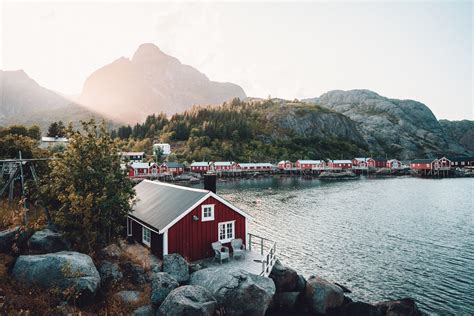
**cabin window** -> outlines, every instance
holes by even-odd
[[[133,223],[131,219],[129,218],[127,218],[127,236],[132,236],[132,223]]]
[[[201,217],[203,222],[206,221],[210,221],[214,220],[214,205],[212,204],[210,205],[202,205],[202,215]]]
[[[150,246],[151,244],[151,231],[145,227],[143,227],[142,232],[142,241],[144,245]]]
[[[219,223],[218,228],[218,234],[219,232],[218,240],[223,243],[225,243],[229,242],[233,239],[235,238],[234,221],[229,221],[231,222],[227,222]]]

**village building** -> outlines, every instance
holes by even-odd
[[[219,172],[231,171],[234,170],[234,171],[239,169],[240,167],[238,163],[230,161],[225,161],[221,162],[220,161],[216,162],[211,162],[210,165],[210,171]]]
[[[207,173],[210,169],[209,162],[205,162],[204,161],[200,162],[193,162],[190,166],[190,168],[191,172],[198,173]]]
[[[325,168],[327,166],[326,165],[325,161],[321,160],[297,160],[295,164],[295,168],[298,170],[321,170]]]
[[[241,171],[247,172],[250,171],[269,172],[273,170],[273,165],[270,163],[240,163],[239,166]]]
[[[391,159],[386,162],[386,168],[393,169],[403,169],[403,167],[402,162],[396,159]]]
[[[436,160],[437,159],[416,159],[412,161],[411,160],[410,167],[411,169],[416,171],[425,170],[429,170],[433,169],[433,165]]]
[[[352,169],[352,161],[350,160],[330,160],[328,163],[328,167],[331,169],[339,170],[343,170]]]
[[[291,161],[287,160],[282,160],[284,161],[280,161],[277,165],[277,168],[280,170],[289,170],[293,169],[293,163]]]
[[[56,146],[66,146],[68,143],[68,138],[64,137],[60,137],[56,136],[57,137],[41,137],[41,142],[39,146],[41,148],[50,148]]]
[[[353,168],[358,169],[376,168],[376,163],[374,159],[372,158],[353,158],[352,161]]]
[[[130,177],[145,177],[156,176],[160,173],[159,167],[156,163],[152,162],[133,162],[128,166],[129,176]]]
[[[378,157],[379,158],[373,158],[373,159],[375,163],[375,168],[386,168],[386,163],[387,159],[382,158]]]
[[[184,173],[185,167],[183,164],[175,162],[165,162],[161,164],[160,169],[160,173],[166,173],[174,175],[180,175]]]
[[[459,168],[461,169],[466,168],[474,168],[474,157],[471,157],[462,156],[458,157],[448,157],[448,158],[451,162],[451,167],[456,169]]]
[[[128,215],[127,226],[127,235],[133,237],[136,241],[149,248],[151,252],[161,258],[167,254],[178,253],[190,261],[213,257],[214,253],[211,244],[217,241],[228,246],[231,240],[238,238],[242,239],[244,244],[247,242],[247,227],[251,216],[210,190],[196,189],[158,182],[145,180],[135,186],[136,200],[132,212]]]
[[[123,161],[134,162],[142,162],[144,158],[145,153],[143,152],[120,152],[119,154],[121,157]]]

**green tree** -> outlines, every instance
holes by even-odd
[[[52,137],[64,137],[66,134],[66,129],[62,121],[58,121],[60,122],[54,122],[49,126],[47,136]]]
[[[67,129],[67,135],[70,141],[64,152],[56,154],[57,159],[50,161],[51,173],[42,181],[41,190],[44,202],[49,207],[53,222],[61,229],[77,250],[90,253],[106,244],[123,231],[127,215],[131,210],[131,201],[135,194],[131,182],[120,168],[119,146],[118,142],[112,139],[106,129],[105,121],[99,126],[92,120],[88,122],[82,122],[82,131],[73,131],[71,127]]]

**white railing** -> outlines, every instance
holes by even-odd
[[[276,261],[276,242],[260,236],[249,233],[248,236],[248,248],[251,252],[253,246],[257,245],[257,249],[253,249],[259,251],[262,256],[262,269],[260,275],[267,277],[269,276]]]

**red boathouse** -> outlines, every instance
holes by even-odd
[[[127,234],[143,245],[150,248],[152,252],[160,258],[165,254],[178,253],[190,261],[194,261],[214,256],[211,246],[211,242],[220,241],[224,244],[230,243],[231,239],[240,238],[246,243],[247,231],[247,221],[252,218],[241,210],[212,191],[185,187],[166,183],[145,180],[135,186],[136,196],[136,203],[133,208],[133,212],[127,218]]]

